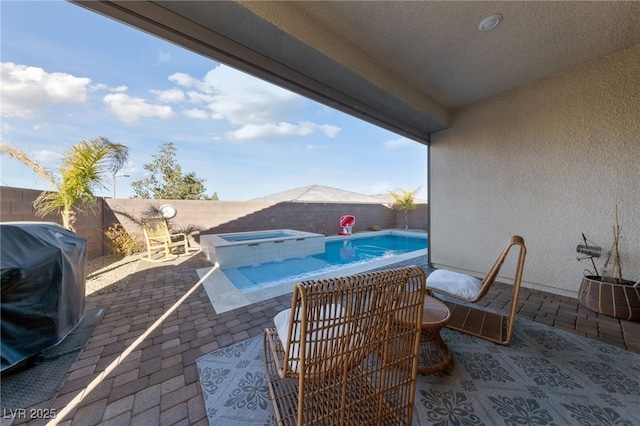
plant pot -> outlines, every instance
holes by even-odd
[[[579,302],[590,309],[602,314],[616,318],[634,321],[640,321],[640,288],[633,288],[633,281],[624,280],[622,284],[618,283],[603,281],[601,276],[584,276],[581,285],[579,292]]]

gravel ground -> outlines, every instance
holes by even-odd
[[[111,293],[127,287],[131,274],[135,273],[141,254],[130,255],[125,257],[113,255],[109,255],[96,258],[87,261],[86,266],[86,296]]]

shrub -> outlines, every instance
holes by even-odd
[[[369,227],[369,230],[372,231],[380,231],[380,227],[377,225],[373,225]]]
[[[109,240],[108,244],[111,251],[115,254],[129,255],[142,252],[144,248],[144,243],[136,238],[131,237],[127,231],[123,228],[121,224],[117,223],[110,227],[105,231],[105,235]]]

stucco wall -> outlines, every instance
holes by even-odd
[[[567,295],[576,296],[583,270],[591,266],[590,262],[576,260],[575,250],[583,232],[588,238],[608,251],[612,242],[615,204],[619,205],[619,216],[623,237],[620,243],[625,278],[640,280],[640,44],[630,49],[461,110],[456,113],[450,129],[433,135],[430,153],[431,167],[431,224],[430,247],[432,263],[438,267],[450,267],[481,275],[490,266],[510,235],[519,234],[524,237],[528,250],[523,285]],[[505,276],[512,277],[513,262],[509,262]]]

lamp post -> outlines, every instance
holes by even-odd
[[[125,177],[130,177],[130,175],[115,175],[114,173],[113,178],[113,197],[115,200],[116,196],[116,178]]]

